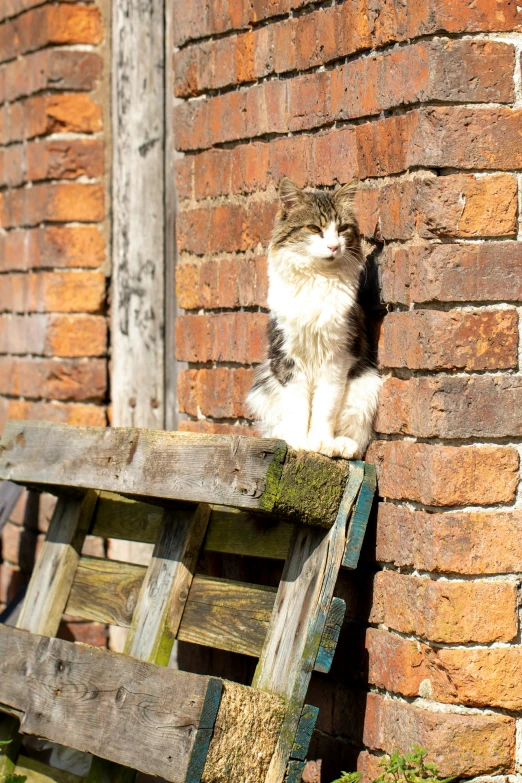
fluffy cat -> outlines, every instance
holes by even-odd
[[[283,178],[279,190],[281,205],[277,215],[268,254],[269,270],[269,295],[268,358],[258,369],[247,401],[253,415],[260,420],[267,436],[282,438],[293,448],[319,452],[330,457],[362,458],[372,436],[372,423],[376,411],[381,380],[370,359],[363,311],[357,301],[360,276],[364,265],[357,223],[353,212],[354,182],[344,186],[333,193],[303,191],[287,178]]]

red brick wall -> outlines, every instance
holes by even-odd
[[[377,521],[369,535],[363,567],[353,576],[343,575],[337,590],[348,602],[348,621],[330,680],[313,679],[309,701],[322,707],[311,753],[322,758],[325,781],[357,765],[370,776],[381,753],[423,744],[444,773],[471,778],[482,774],[513,773],[522,762],[515,749],[516,723],[522,707],[521,651],[518,608],[522,521],[518,498],[522,387],[519,372],[519,313],[522,273],[518,202],[522,128],[520,58],[522,14],[511,0],[432,0],[428,2],[349,0],[334,5],[294,0],[175,0],[175,132],[180,200],[178,290],[177,356],[189,365],[178,381],[182,429],[241,432],[248,423],[242,401],[254,366],[263,356],[266,294],[265,251],[276,206],[275,186],[284,173],[303,186],[330,186],[356,175],[362,180],[356,203],[366,248],[379,265],[382,301],[387,311],[380,330],[378,358],[385,379],[377,423],[378,436],[367,457],[378,467],[380,500]]]
[[[108,266],[106,209],[107,103],[108,76],[104,22],[107,16],[99,4],[47,3],[36,0],[4,0],[0,5],[0,432],[7,418],[34,418],[80,424],[105,425],[107,420],[107,308],[106,295]],[[48,523],[50,499],[44,498],[38,527],[34,521],[23,526],[23,499],[3,532],[0,557],[0,610],[13,595],[33,566],[34,555]],[[73,635],[95,644],[104,641],[103,628],[75,626]]]

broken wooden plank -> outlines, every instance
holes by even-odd
[[[304,761],[309,748],[312,735],[315,727],[319,712],[319,708],[311,705],[304,705],[299,722],[293,746],[291,752],[291,758]]]
[[[272,759],[265,783],[282,783],[295,738],[307,689],[318,652],[337,577],[342,561],[346,540],[347,519],[353,507],[362,479],[362,471],[356,469],[350,472],[335,523],[328,532],[317,529],[296,528],[279,587],[269,629],[253,681],[253,686],[284,697],[288,705],[277,747]]]
[[[35,635],[23,630],[0,626],[0,702],[23,712],[21,732],[34,735],[129,766],[145,773],[160,776],[173,783],[186,783],[190,768],[202,762],[193,760],[200,730],[209,738],[219,707],[220,680],[165,668],[101,649]]]
[[[94,428],[24,421],[11,421],[6,424],[0,446],[0,478],[48,489],[59,487],[106,490],[158,503],[165,499],[210,503],[277,513],[304,524],[328,528],[334,523],[350,463],[343,460],[333,460],[308,452],[293,452],[282,440],[115,428]]]
[[[357,463],[364,468],[364,477],[350,521],[342,566],[352,570],[357,567],[371,509],[376,489],[376,469],[374,465],[367,463]]]
[[[346,604],[344,600],[339,598],[334,597],[331,603],[326,622],[321,639],[321,642],[315,664],[315,670],[324,673],[329,673],[332,664],[346,610]]]
[[[175,510],[165,510],[158,539],[138,597],[125,647],[125,653],[164,666],[168,664],[193,579],[195,569],[210,514],[210,507],[204,503],[197,506],[180,507]]]
[[[57,633],[60,621],[63,614],[80,557],[81,548],[88,530],[98,497],[98,493],[92,490],[87,492],[82,500],[60,498],[55,508],[46,539],[31,577],[20,614],[17,621],[17,627],[40,634],[52,636]]]

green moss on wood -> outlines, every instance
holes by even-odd
[[[314,453],[289,449],[283,469],[276,499],[272,510],[284,517],[308,525],[330,528],[335,521],[350,469],[350,463],[345,460],[334,460]]]
[[[265,488],[260,498],[260,508],[265,511],[273,511],[275,503],[277,499],[286,456],[289,449],[284,441],[278,441],[275,450],[273,454],[273,458],[268,467],[265,478]]]

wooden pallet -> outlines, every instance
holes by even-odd
[[[340,567],[356,568],[375,485],[375,469],[366,463],[329,460],[317,455],[291,451],[283,441],[225,436],[205,436],[131,429],[82,428],[31,422],[8,422],[0,446],[0,478],[59,495],[56,508],[15,628],[0,625],[0,708],[5,712],[0,738],[12,738],[10,746],[0,746],[0,773],[17,768],[39,780],[62,780],[49,768],[31,773],[31,760],[18,758],[19,730],[94,755],[88,781],[133,781],[137,770],[177,783],[288,783],[299,781],[318,710],[304,702],[312,671],[329,672],[344,614],[344,603],[332,594]],[[175,639],[251,655],[259,660],[251,687],[166,667]],[[278,589],[197,574],[198,558],[207,550],[285,561]],[[129,628],[124,655],[54,638],[63,613]],[[149,567],[80,556],[84,537],[89,534],[155,544]]]

